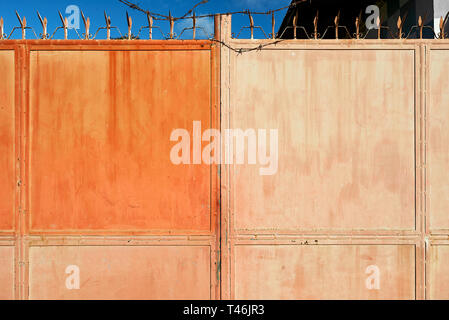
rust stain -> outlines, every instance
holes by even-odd
[[[15,75],[14,68],[14,52],[11,50],[7,51],[0,51],[0,72],[1,76],[0,85],[0,169],[1,176],[0,183],[0,230],[11,231],[14,226],[15,187],[17,183],[15,173],[15,113],[14,99],[15,93],[15,84],[14,79]]]
[[[207,51],[107,51],[103,52],[71,52],[55,53],[39,52],[39,64],[31,63],[31,79],[47,82],[55,78],[56,74],[66,74],[51,91],[38,91],[31,86],[32,111],[36,102],[40,107],[39,113],[32,113],[33,123],[31,176],[33,187],[31,193],[32,229],[45,230],[179,230],[210,230],[210,171],[208,165],[188,166],[175,166],[170,161],[170,132],[177,128],[190,129],[194,120],[202,121],[204,127],[210,127],[210,76],[209,55]],[[50,173],[46,170],[50,165],[53,169]]]
[[[209,42],[124,42],[118,46],[110,42],[0,42],[0,154],[0,298],[81,299],[189,299],[230,298],[255,299],[388,299],[445,298],[448,269],[448,151],[448,45],[421,54],[423,42],[382,42],[364,45],[348,42],[305,45],[301,42],[280,44],[272,50],[261,50],[221,60],[221,68],[212,64],[220,58]],[[192,133],[192,121],[201,121],[203,131],[218,124],[213,115],[217,73],[223,75],[221,127],[279,129],[279,169],[274,176],[261,177],[252,165],[235,168],[194,165],[175,166],[170,163],[170,132],[181,127]],[[80,291],[67,291],[65,267],[77,263],[82,271]],[[381,269],[381,290],[366,290],[366,267],[375,265]],[[213,180],[217,175],[227,179],[225,192]],[[25,244],[15,239],[32,234],[37,236]],[[218,219],[222,219],[223,239],[219,235]],[[14,47],[21,52],[14,63]],[[426,62],[419,71],[418,58]],[[428,221],[426,231],[422,219]]]

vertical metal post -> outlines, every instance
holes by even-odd
[[[104,14],[106,23],[107,35],[107,40],[110,40],[111,32],[111,20],[109,16],[108,17],[105,10]]]
[[[68,38],[68,20],[67,16],[64,20],[64,39],[67,40]]]
[[[294,39],[297,39],[297,26],[299,14],[298,9],[296,9],[296,11],[295,15],[293,19],[293,31]]]
[[[399,33],[399,39],[402,39],[402,21],[401,16],[399,16],[397,21],[397,25]]]
[[[171,17],[171,13],[169,10],[169,14],[170,28],[170,39],[173,39],[174,37],[174,20],[172,16]]]
[[[250,25],[251,39],[254,39],[254,21],[252,16],[251,13],[248,12],[249,19],[250,21]]]
[[[22,39],[26,39],[26,28],[27,24],[25,16],[22,21]]]
[[[423,21],[421,16],[419,16],[418,20],[418,24],[420,31],[420,39],[423,39]]]
[[[152,40],[153,26],[153,20],[152,15],[151,17],[148,13],[147,15],[148,24],[149,30],[149,39]]]
[[[381,37],[381,23],[380,16],[378,16],[377,19],[378,34],[378,38],[380,41]]]
[[[4,22],[2,17],[0,17],[0,40],[3,40],[4,38]]]
[[[214,40],[220,40],[221,35],[220,37],[221,28],[220,23],[221,25],[221,16],[220,14],[216,14],[214,17]]]
[[[126,12],[127,21],[128,29],[128,40],[131,40],[132,38],[132,19],[128,14],[128,12]]]
[[[194,41],[196,38],[196,17],[195,12],[193,12],[193,16],[192,20],[193,18],[192,24],[193,35],[192,37]],[[215,23],[215,20],[214,21]]]
[[[89,40],[90,34],[90,19],[89,16],[86,20],[85,29],[85,40]]]
[[[275,16],[273,11],[272,14],[272,39],[275,39],[276,38],[275,27]]]
[[[338,41],[339,37],[339,23],[340,15],[340,11],[339,11],[337,16],[336,16],[334,20],[335,28],[335,37]]]
[[[227,235],[230,234],[229,219],[228,213],[229,209],[228,205],[230,197],[229,174],[231,170],[229,165],[222,164],[221,169],[221,178],[222,198],[220,202],[222,215],[221,216],[221,255],[221,298],[227,300],[231,298],[231,289],[230,272],[231,268],[230,261],[231,257],[230,246],[230,237]],[[230,93],[231,81],[230,76],[231,64],[231,52],[229,48],[221,45],[221,53],[220,57],[221,65],[220,79],[221,93],[220,97],[221,103],[221,129],[231,128]],[[221,16],[220,36],[219,40],[228,43],[232,41],[232,15],[227,15]],[[221,154],[221,159],[225,160],[226,156],[225,150],[228,144],[224,143]],[[226,163],[224,160],[222,163]]]

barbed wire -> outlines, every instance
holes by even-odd
[[[196,39],[197,31],[202,33],[203,38],[222,45],[239,54],[252,51],[261,50],[269,46],[274,46],[289,39],[284,39],[286,32],[292,31],[293,39],[297,39],[298,35],[304,39],[323,40],[333,36],[328,34],[333,31],[335,39],[356,39],[365,39],[371,37],[382,39],[380,32],[387,33],[388,38],[407,39],[414,37],[422,40],[424,30],[430,30],[433,38],[446,39],[447,35],[444,31],[449,18],[449,13],[440,20],[440,32],[436,31],[433,27],[423,24],[423,19],[419,17],[417,25],[412,26],[406,35],[403,31],[403,26],[407,16],[399,17],[397,23],[397,31],[382,25],[378,16],[376,27],[365,32],[360,32],[361,14],[355,20],[355,33],[350,33],[351,28],[340,24],[340,13],[335,17],[334,25],[327,26],[322,35],[318,31],[318,11],[313,23],[313,29],[311,33],[306,26],[298,25],[298,5],[308,0],[302,0],[296,1],[287,6],[262,12],[246,10],[222,13],[196,15],[195,9],[209,2],[209,0],[204,0],[197,3],[183,15],[175,17],[170,13],[166,15],[148,11],[127,0],[117,0],[125,5],[146,15],[148,24],[139,28],[135,35],[132,31],[132,19],[126,11],[126,20],[128,28],[127,33],[122,33],[117,26],[112,25],[111,18],[104,11],[105,25],[98,28],[95,33],[90,34],[90,19],[85,17],[82,10],[81,15],[84,24],[85,32],[81,33],[75,29],[70,29],[67,19],[58,11],[61,23],[50,36],[47,30],[47,18],[41,16],[38,11],[37,14],[42,27],[42,33],[37,33],[33,27],[27,25],[25,17],[21,18],[16,10],[16,16],[20,24],[13,27],[9,35],[5,34],[3,18],[0,18],[0,40],[11,39],[16,30],[22,30],[22,39],[26,39],[26,31],[31,30],[35,38],[44,40],[55,39],[57,32],[61,30],[64,32],[64,39],[68,39],[69,31],[74,30],[77,38],[83,40],[96,40],[101,31],[106,31],[106,40],[135,40],[145,38],[142,34],[144,30],[148,30],[148,39],[153,39],[153,32],[158,30],[163,39],[182,39],[188,31],[192,31],[192,39]],[[254,39],[255,30],[261,33],[264,39],[273,40],[250,48],[238,48],[215,38],[218,36],[210,33],[202,26],[198,25],[199,19],[214,17],[218,15],[233,15],[242,14],[249,16],[249,25],[241,27],[237,34],[231,33],[231,39],[239,39],[244,29],[250,31],[250,39]],[[296,9],[296,13],[291,24],[284,27],[279,33],[275,33],[275,13],[286,9]],[[253,15],[271,15],[271,33],[266,32],[262,26],[255,24]],[[176,33],[174,27],[175,21],[192,19],[192,27],[186,27]],[[170,27],[169,32],[164,32],[161,27],[154,24],[155,21],[168,21]],[[111,37],[112,30],[116,33],[117,37]]]
[[[423,20],[421,16],[419,17],[418,24],[412,27],[406,36],[402,31],[408,12],[402,17],[398,17],[397,25],[398,31],[396,36],[388,26],[382,26],[379,16],[377,20],[377,26],[368,30],[364,33],[360,32],[360,26],[362,11],[360,13],[355,22],[356,32],[351,34],[348,27],[340,24],[340,10],[334,20],[334,26],[328,26],[322,36],[318,32],[318,11],[314,21],[314,32],[310,35],[304,26],[297,25],[298,17],[298,5],[308,0],[300,0],[293,2],[287,6],[262,12],[253,12],[249,10],[219,13],[223,15],[228,15],[243,14],[248,15],[251,25],[242,27],[236,36],[233,32],[231,38],[238,38],[243,30],[250,29],[251,39],[254,39],[254,30],[260,30],[265,38],[271,38],[273,42],[262,44],[253,48],[235,48],[230,45],[210,35],[209,40],[217,42],[235,52],[240,53],[248,52],[262,49],[269,46],[275,45],[288,39],[282,39],[286,31],[293,30],[293,38],[297,40],[297,30],[302,31],[307,39],[321,40],[325,38],[329,30],[335,29],[335,39],[339,39],[339,31],[344,30],[346,39],[365,39],[375,31],[377,30],[377,39],[381,39],[381,31],[387,31],[389,38],[408,39],[414,34],[418,38],[423,39],[423,30],[431,30],[434,38],[445,39],[447,36],[445,29],[449,16],[449,11],[445,18],[441,18],[440,25],[440,31],[438,34],[434,28],[423,24]],[[169,20],[172,26],[174,21],[184,19],[192,19],[195,26],[195,18],[203,18],[216,16],[216,14],[208,14],[197,16],[188,16],[199,6],[208,3],[210,0],[204,0],[196,4],[185,14],[177,18],[172,16],[170,12],[168,16],[146,10],[128,0],[117,0],[129,7],[144,13],[148,16],[158,16],[157,20]],[[296,9],[296,14],[293,18],[293,22],[291,26],[286,26],[280,35],[275,33],[275,22],[274,13],[287,9],[292,9]],[[268,36],[262,27],[254,24],[253,15],[272,15],[272,31]],[[428,11],[423,19],[427,19]]]
[[[196,8],[203,4],[207,4],[210,0],[204,0],[196,4],[185,14],[179,17],[173,17],[169,11],[169,15],[165,15],[158,13],[153,12],[142,8],[138,5],[128,0],[117,0],[132,9],[139,11],[146,14],[147,16],[151,16],[154,20],[167,21],[171,20],[175,21],[187,19],[192,19],[194,16],[190,16]],[[222,15],[253,14],[251,15],[267,15],[288,9],[297,7],[300,3],[304,3],[309,0],[298,0],[293,2],[286,6],[266,11],[252,11],[248,9],[244,10],[236,11],[223,12],[217,13],[203,14],[195,17],[199,19],[204,18],[211,18],[217,15],[217,14]]]
[[[223,13],[219,13],[196,15],[194,10],[198,7],[209,2],[209,0],[203,0],[196,4],[183,15],[179,17],[173,17],[170,12],[166,15],[150,11],[143,9],[136,4],[126,0],[117,0],[132,9],[142,12],[147,16],[148,25],[140,27],[138,35],[134,35],[128,32],[124,37],[119,28],[111,25],[111,18],[105,13],[105,18],[106,26],[99,27],[93,35],[89,33],[90,25],[90,20],[85,18],[83,11],[80,12],[83,20],[86,32],[80,35],[76,29],[74,31],[79,39],[88,40],[96,39],[98,33],[102,30],[106,30],[107,34],[106,39],[140,39],[140,33],[145,29],[149,29],[149,39],[152,39],[153,33],[153,29],[158,29],[164,39],[178,39],[183,35],[185,31],[192,30],[194,34],[193,39],[197,30],[201,30],[208,40],[214,37],[210,34],[201,26],[196,26],[198,19],[211,18],[218,14],[227,15],[243,14],[250,15],[265,15],[272,14],[287,9],[296,7],[300,3],[306,2],[308,0],[298,0],[287,6],[263,12],[259,12],[247,10],[236,11]],[[17,11],[15,12],[19,22],[19,26],[15,26],[9,35],[4,34],[3,20],[1,17],[0,26],[0,39],[10,39],[16,30],[22,30],[22,39],[26,39],[26,30],[31,30],[37,39],[53,39],[57,31],[64,30],[64,39],[68,39],[68,31],[73,30],[69,28],[67,18],[63,18],[62,14],[58,11],[62,24],[54,30],[51,36],[47,33],[47,18],[42,18],[38,11],[37,13],[38,17],[41,23],[43,29],[38,38],[36,31],[31,27],[26,25],[26,18],[22,19]],[[184,20],[192,20],[193,27],[184,28],[178,36],[174,30],[174,25],[175,21]],[[160,27],[154,25],[154,21],[170,21],[170,33],[164,33]],[[115,30],[120,34],[120,38],[111,38],[111,30]],[[132,21],[126,12],[126,17],[129,30],[132,23]]]

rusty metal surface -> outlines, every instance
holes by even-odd
[[[14,293],[14,267],[15,263],[14,258],[14,250],[15,250],[14,246],[0,246],[0,300],[10,300],[14,299],[15,294]]]
[[[449,299],[447,287],[449,283],[448,273],[449,249],[449,225],[447,215],[449,208],[448,195],[448,171],[449,161],[447,148],[449,136],[447,125],[448,112],[447,108],[449,96],[447,90],[449,65],[447,61],[449,50],[449,44],[432,43],[425,48],[428,59],[426,65],[428,71],[426,75],[426,132],[425,136],[427,157],[425,167],[427,178],[425,187],[427,219],[426,224],[426,233],[430,235],[426,240],[428,244],[427,265],[427,285],[426,298],[431,299]]]
[[[338,299],[436,299],[445,298],[448,237],[446,183],[448,160],[446,156],[447,54],[449,47],[446,40],[290,40],[275,44],[270,40],[232,40],[230,17],[223,16],[216,41],[108,41],[0,40],[0,70],[10,76],[0,83],[1,101],[9,101],[9,109],[0,110],[0,149],[11,155],[0,159],[0,167],[12,176],[0,182],[0,208],[5,210],[0,216],[1,297],[24,299],[126,298],[147,299],[235,298]],[[201,120],[204,128],[279,129],[279,168],[273,176],[260,176],[256,165],[200,165],[177,167],[169,162],[171,131],[176,128],[191,130],[192,120]],[[75,265],[80,268],[80,289],[68,289],[66,268]],[[367,286],[367,270],[380,269],[380,288]]]
[[[233,54],[231,58],[231,123],[234,128],[250,128],[279,129],[279,169],[273,176],[261,176],[256,165],[238,165],[234,166],[233,207],[235,213],[234,228],[240,230],[359,230],[415,230],[415,165],[414,161],[415,73],[414,49],[395,50],[355,47],[345,50],[325,50],[315,47],[297,50],[293,47],[283,46],[283,50],[266,50],[239,55]],[[248,181],[253,183],[248,189]]]
[[[188,128],[192,135],[192,121],[199,120],[205,128],[211,127],[210,50],[178,51],[102,51],[98,52],[50,51],[32,51],[30,58],[30,149],[30,227],[32,232],[60,230],[99,230],[116,231],[181,230],[211,232],[211,171],[208,165],[176,166],[171,163],[169,155],[172,146],[169,142],[170,132],[176,128]]]
[[[312,245],[239,245],[235,247],[234,257],[235,261],[234,292],[234,298],[239,299],[383,299],[415,299],[415,246],[409,245]],[[365,284],[367,276],[366,269],[375,264],[381,271],[381,290],[367,290]]]
[[[449,166],[449,154],[448,150],[449,134],[449,110],[448,106],[449,96],[448,88],[449,84],[448,71],[449,73],[449,48],[431,47],[429,53],[429,71],[428,124],[428,176],[429,196],[429,226],[432,232],[437,232],[443,230],[449,231],[449,221],[448,217],[449,207],[449,171],[447,170]]]
[[[446,65],[442,56],[434,62],[428,48],[448,46],[441,41],[377,40],[291,40],[273,45],[267,40],[249,40],[233,39],[231,35],[231,16],[222,17],[221,40],[228,45],[221,49],[222,73],[222,129],[279,129],[279,169],[273,176],[261,176],[257,165],[224,165],[222,172],[222,298],[305,299],[422,299],[435,297],[434,290],[444,290],[448,285],[444,277],[428,275],[439,265],[429,251],[429,244],[436,239],[429,230],[429,217],[435,214],[430,209],[434,200],[440,207],[446,203],[444,174],[447,170],[443,141],[446,98],[445,71],[428,72]],[[441,129],[436,169],[428,159],[433,154],[426,149],[429,126],[431,129],[432,106],[437,103],[434,117]],[[369,275],[365,273],[368,263],[380,271],[380,287],[373,289],[366,284]],[[445,209],[441,208],[441,217],[432,228],[437,229],[441,239],[447,239]],[[436,199],[427,191],[433,182],[441,196]],[[426,174],[435,169],[435,176],[432,181]],[[439,278],[443,283],[432,288]]]
[[[5,75],[0,86],[2,101],[0,119],[2,158],[0,164],[6,173],[1,182],[1,231],[0,244],[8,243],[9,247],[1,247],[1,297],[20,299],[168,299],[214,299],[219,297],[218,248],[218,171],[216,165],[176,166],[170,162],[170,133],[175,129],[184,128],[191,133],[193,121],[201,121],[204,130],[218,127],[218,70],[216,50],[209,41],[174,41],[166,41],[1,41],[0,46],[0,69]],[[75,290],[68,289],[66,267],[75,265],[80,271],[81,287]],[[6,231],[14,235],[15,242],[10,246],[11,236]],[[18,223],[12,226],[13,216]]]
[[[1,175],[0,184],[0,231],[7,231],[11,232],[14,228],[15,187],[15,178],[16,174],[15,167],[15,110],[15,87],[14,50],[0,50],[0,73],[1,77],[0,86],[0,168]]]
[[[47,247],[31,247],[29,255],[30,271],[30,299],[96,299],[100,298],[105,299],[211,299],[210,283],[211,271],[210,266],[211,252],[210,247],[204,246],[49,246]],[[68,290],[66,286],[67,268],[74,265],[80,268],[80,290]]]
[[[449,283],[449,245],[448,244],[444,245],[431,245],[429,252],[430,260],[429,271],[429,299],[440,300],[445,300],[449,299],[449,292],[447,288],[447,284]]]

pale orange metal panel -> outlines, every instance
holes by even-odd
[[[14,299],[14,254],[15,248],[10,246],[0,246],[0,300],[9,300]]]
[[[307,245],[301,246],[279,245],[239,245],[234,248],[235,270],[234,280],[235,284],[234,293],[236,299],[415,299],[415,246],[411,245]]]
[[[201,121],[203,130],[211,127],[211,54],[209,50],[116,51],[31,51],[30,74],[30,210],[32,231],[78,230],[97,231],[142,231],[159,230],[172,233],[181,230],[207,232],[211,230],[211,167],[206,165],[174,165],[170,159],[171,148],[175,143],[169,142],[172,130],[179,128],[188,130],[192,134],[193,120]]]
[[[15,63],[15,55],[13,50],[0,50],[0,73],[1,77],[0,84],[0,178],[0,231],[13,231],[14,223],[15,187],[15,158],[14,154],[15,150]]]
[[[31,247],[29,252],[30,270],[29,290],[31,299],[211,299],[210,280],[210,247],[206,246],[81,246],[55,246],[53,247]]]
[[[449,93],[448,89],[449,85],[449,50],[431,50],[429,57],[430,61],[429,80],[430,90],[429,88],[428,123],[428,165],[427,170],[428,174],[429,198],[429,217],[431,230],[436,230],[449,229],[449,220],[448,216],[449,212],[449,149]]]
[[[278,129],[278,169],[272,176],[261,176],[258,165],[234,165],[233,172],[234,181],[231,205],[235,220],[234,229],[244,230],[415,230],[415,50],[380,50],[363,48],[328,50],[295,50],[287,45],[281,50],[265,50],[231,56],[231,68],[230,111],[232,128]]]
[[[449,292],[448,288],[449,284],[449,245],[432,245],[429,252],[430,256],[428,268],[429,268],[429,298],[433,300],[449,300]]]

